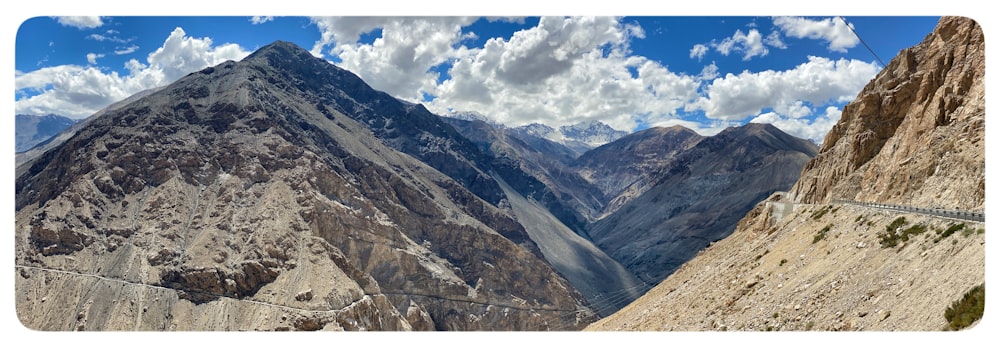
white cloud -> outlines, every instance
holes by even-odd
[[[100,16],[65,16],[63,17],[55,17],[56,21],[60,24],[64,26],[70,26],[75,27],[79,29],[90,29],[99,27],[104,24]]]
[[[97,41],[102,42],[107,41],[124,44],[133,40],[131,39],[125,39],[115,36],[107,36],[94,33],[96,34],[91,34],[86,37],[88,39]]]
[[[74,65],[64,65],[44,68],[28,72],[15,72],[15,90],[20,97],[15,101],[15,113],[20,114],[47,114],[52,113],[74,118],[86,117],[106,106],[140,91],[167,84],[188,73],[229,60],[238,60],[250,54],[232,43],[214,47],[210,38],[197,39],[185,36],[183,29],[177,27],[159,49],[147,56],[147,65],[133,59],[124,64],[129,74],[123,75],[113,71],[107,73],[96,67],[82,67]],[[103,55],[91,54],[87,59],[93,63]]]
[[[698,80],[705,81],[713,80],[719,76],[718,68],[714,62],[709,65],[704,66],[701,72],[698,76]]]
[[[320,57],[326,47],[330,47],[326,52],[340,59],[339,66],[357,74],[374,88],[411,101],[422,101],[424,93],[434,93],[439,75],[431,69],[459,55],[462,49],[457,47],[462,40],[470,36],[462,31],[463,27],[474,22],[476,18],[452,17],[351,17],[342,18],[326,17],[311,19],[321,29],[321,39],[314,45],[312,53]],[[357,42],[362,34],[381,28],[381,36],[370,43]]]
[[[183,29],[178,27],[170,34],[161,47],[148,55],[147,60],[151,67],[161,70],[166,81],[172,81],[194,71],[221,63],[228,60],[239,60],[250,54],[235,44],[224,44],[212,48],[212,39],[207,37],[199,39],[187,36]]]
[[[821,143],[828,132],[839,120],[841,116],[841,110],[834,106],[827,106],[821,113],[817,114],[811,119],[803,117],[801,118],[788,118],[774,112],[769,112],[761,114],[752,119],[750,122],[755,123],[769,123],[789,134],[798,137],[810,140],[815,143]]]
[[[709,47],[703,44],[696,44],[690,49],[689,57],[693,59],[696,58],[700,61],[708,51]]]
[[[828,47],[829,51],[846,52],[847,48],[851,48],[857,45],[860,41],[850,28],[843,21],[832,18],[828,18],[820,20],[813,20],[800,17],[777,17],[773,19],[773,23],[781,29],[786,36],[798,38],[819,39],[829,42]]]
[[[251,23],[255,25],[262,24],[273,20],[275,18],[272,16],[253,16],[250,20]]]
[[[86,55],[87,61],[91,64],[97,64],[97,60],[98,58],[102,58],[106,55],[103,54],[89,53]]]
[[[852,100],[861,89],[868,83],[878,70],[874,63],[842,59],[835,61],[826,58],[810,56],[808,61],[788,71],[776,71],[770,70],[754,73],[746,71],[738,75],[728,74],[724,77],[716,79],[705,87],[706,93],[699,100],[685,108],[689,111],[702,110],[709,119],[739,120],[759,114],[763,110],[768,108],[791,115],[800,113],[799,107],[805,102],[815,105],[821,105],[831,101],[844,102]]]
[[[135,45],[131,45],[131,46],[123,48],[117,48],[114,52],[115,55],[124,55],[133,53],[138,50],[139,46]]]
[[[504,124],[517,125],[539,122],[552,126],[560,126],[583,121],[600,120],[618,129],[632,130],[638,123],[654,123],[676,118],[676,110],[697,97],[698,83],[694,77],[675,74],[658,63],[642,57],[628,55],[628,43],[631,37],[639,37],[641,28],[622,24],[610,17],[586,18],[579,17],[569,18],[547,17],[541,18],[538,26],[514,33],[509,40],[493,37],[480,49],[468,49],[467,54],[455,60],[449,72],[450,77],[435,90],[437,98],[427,105],[433,111],[445,114],[448,110],[481,112]]]
[[[781,49],[786,49],[787,45],[782,41],[780,32],[776,31],[772,31],[768,36],[764,38],[764,42],[766,45]]]
[[[742,60],[746,61],[756,56],[763,56],[767,55],[769,51],[764,45],[763,38],[759,31],[755,29],[750,29],[745,35],[741,30],[737,30],[733,36],[723,39],[723,41],[717,44],[713,43],[713,47],[720,53],[727,56],[732,52],[744,52]]]

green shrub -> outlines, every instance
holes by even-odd
[[[965,223],[961,223],[955,224],[950,225],[947,229],[940,233],[938,237],[933,241],[936,243],[953,234],[958,231],[963,231],[963,235],[967,233],[963,230],[967,229]]]
[[[896,230],[906,225],[906,219],[903,217],[899,217],[885,227],[885,231],[877,234],[879,241],[883,248],[892,248],[899,244],[902,235],[896,233]],[[906,234],[905,230],[903,234]]]
[[[927,227],[925,225],[921,225],[917,224],[919,225],[914,225],[904,230],[900,236],[901,242],[907,242],[911,236],[920,234],[926,231]]]
[[[961,299],[954,302],[945,310],[945,317],[949,323],[948,330],[960,330],[970,326],[981,318],[984,312],[985,300],[985,285],[981,284],[974,287],[965,293]]]
[[[821,240],[825,238],[827,232],[832,228],[832,224],[829,224],[825,226],[825,227],[818,231],[816,235],[815,235],[812,243],[814,244]]]
[[[824,207],[817,211],[812,213],[811,216],[812,219],[817,220],[823,216],[828,212],[829,212],[832,206],[828,205]]]

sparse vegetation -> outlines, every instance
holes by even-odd
[[[973,234],[981,234],[985,232],[985,230],[980,228],[974,229],[969,227],[964,223],[960,223],[958,224],[953,224],[943,231],[937,230],[938,237],[934,239],[935,244],[936,243],[950,236],[956,232],[961,231],[963,236],[967,237]]]
[[[981,318],[984,312],[985,300],[985,285],[981,284],[974,287],[965,293],[961,299],[954,302],[946,309],[944,314],[949,324],[947,330],[960,330],[970,326]]]
[[[787,259],[781,259],[779,263],[779,266],[782,266],[787,263]]]
[[[829,224],[825,226],[825,227],[818,231],[814,238],[812,242],[814,244],[825,238],[827,232],[831,229],[833,225]]]
[[[832,206],[828,205],[826,206],[825,206],[819,210],[811,214],[811,218],[814,220],[817,220],[823,217],[826,213],[830,212]]]
[[[892,222],[886,227],[884,232],[879,233],[877,236],[883,248],[892,248],[902,243],[908,242],[911,236],[919,235],[927,230],[927,226],[921,224],[913,225],[906,229],[902,229],[907,223],[905,217],[899,217]]]
[[[855,218],[855,222],[859,222],[863,219],[863,215],[858,215],[856,219]]]
[[[965,223],[958,223],[960,224],[955,224],[949,225],[949,227],[942,232],[941,233],[940,232],[938,238],[933,242],[937,242],[951,235],[957,231],[959,231],[965,229]]]

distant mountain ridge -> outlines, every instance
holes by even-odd
[[[731,234],[739,219],[761,201],[774,192],[789,189],[799,177],[799,170],[815,155],[817,148],[811,142],[788,135],[770,124],[750,123],[739,127],[730,127],[716,135],[700,139],[682,129],[665,129],[662,133],[681,145],[671,159],[653,167],[655,171],[644,175],[648,187],[638,191],[638,195],[624,202],[605,217],[589,225],[587,232],[597,245],[647,282],[658,282],[710,244]]]
[[[54,136],[63,130],[71,126],[77,122],[76,120],[53,114],[43,116],[25,115],[16,115],[15,120],[15,152],[23,152],[30,149]]]
[[[547,139],[554,142],[562,144],[579,154],[608,143],[613,142],[625,136],[629,132],[617,130],[599,121],[591,121],[561,126],[557,129],[548,126],[543,124],[534,123],[514,128],[515,131]]]

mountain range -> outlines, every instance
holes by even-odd
[[[942,17],[932,33],[916,46],[901,51],[847,106],[815,156],[805,164],[799,178],[790,191],[774,193],[742,217],[732,234],[706,248],[647,293],[613,315],[589,326],[586,330],[716,330],[768,331],[783,330],[870,331],[935,331],[964,329],[974,325],[984,314],[986,269],[985,222],[985,42],[982,28],[972,18]]]
[[[137,94],[73,125],[44,144],[17,156],[15,196],[15,299],[18,316],[29,329],[52,330],[577,330],[624,307],[711,243],[727,237],[741,217],[772,192],[790,189],[806,161],[817,152],[814,144],[790,136],[769,125],[749,124],[706,137],[680,127],[648,129],[628,135],[597,122],[555,129],[540,125],[508,128],[473,117],[442,117],[370,87],[355,75],[286,42],[277,41],[244,58],[194,72],[169,85]]]

